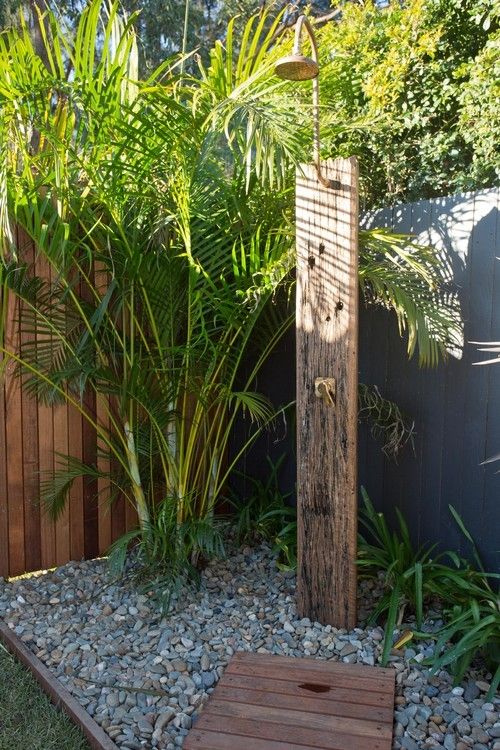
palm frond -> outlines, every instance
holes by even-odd
[[[83,477],[92,477],[96,479],[104,475],[96,469],[98,468],[86,464],[76,457],[57,453],[55,455],[58,460],[58,465],[53,473],[41,479],[40,484],[40,492],[41,500],[51,517],[55,520],[59,518],[64,509],[70,491],[76,479]]]
[[[443,267],[432,248],[417,244],[405,235],[398,235],[385,230],[363,230],[360,234],[360,261],[359,276],[362,293],[366,302],[378,304],[395,312],[401,335],[408,334],[408,355],[412,356],[417,350],[420,364],[434,366],[451,350],[460,346],[462,329],[457,299],[448,293]]]

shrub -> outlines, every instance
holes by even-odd
[[[323,53],[322,98],[325,105],[332,106],[343,121],[369,120],[373,125],[369,134],[352,128],[330,138],[332,151],[359,155],[366,204],[370,207],[415,200],[495,185],[499,180],[500,107],[498,76],[500,61],[498,38],[499,5],[485,0],[410,0],[404,3],[391,2],[387,8],[380,9],[375,2],[343,4],[341,21],[326,25],[320,32],[319,46]]]
[[[450,505],[450,511],[462,532],[471,544],[473,554],[477,567],[469,578],[455,581],[456,587],[454,594],[456,601],[453,605],[453,597],[443,599],[446,621],[445,625],[438,634],[434,657],[429,661],[432,672],[437,672],[442,668],[449,668],[454,676],[455,684],[459,683],[475,657],[481,655],[493,673],[493,678],[488,694],[488,699],[492,698],[500,683],[500,594],[498,585],[494,585],[500,576],[486,572],[473,539],[456,510]]]
[[[360,510],[360,523],[368,533],[368,539],[359,534],[358,565],[362,576],[378,579],[382,575],[384,592],[368,621],[373,623],[383,616],[385,620],[385,636],[381,664],[386,665],[392,646],[393,632],[396,625],[400,625],[408,612],[415,615],[417,628],[421,629],[424,617],[424,605],[434,599],[453,600],[457,586],[460,588],[470,580],[472,573],[467,563],[452,551],[443,552],[434,556],[437,545],[423,545],[415,550],[411,541],[408,527],[400,511],[396,509],[398,528],[391,532],[383,513],[376,512],[364,488],[361,488],[364,507]],[[448,558],[453,568],[444,562]]]
[[[285,458],[284,454],[275,464],[267,457],[270,470],[265,481],[245,475],[240,474],[250,486],[250,491],[246,493],[245,498],[234,496],[231,502],[235,510],[233,521],[239,541],[249,543],[265,540],[271,543],[278,559],[278,566],[283,569],[291,570],[296,568],[296,550],[297,546],[296,521],[296,509],[287,505],[287,500],[293,493],[282,493],[279,486],[279,471]]]
[[[496,670],[490,691],[492,695],[500,681],[500,597],[488,581],[500,577],[495,574],[488,574],[484,570],[472,538],[454,508],[450,505],[450,511],[462,531],[472,545],[476,568],[452,551],[447,551],[432,557],[437,545],[425,545],[415,550],[411,541],[408,527],[401,513],[397,510],[398,530],[391,532],[382,513],[376,512],[364,488],[362,489],[364,507],[361,511],[360,520],[370,536],[369,542],[360,534],[358,564],[363,575],[377,579],[382,574],[384,592],[368,621],[373,623],[383,616],[385,620],[385,633],[381,663],[386,665],[392,648],[394,628],[402,623],[405,615],[409,611],[415,615],[417,632],[409,632],[407,637],[432,638],[437,640],[433,657],[426,661],[435,673],[443,667],[449,668],[454,675],[456,683],[460,681],[476,655],[484,656],[489,666]],[[424,616],[424,605],[433,601],[441,607],[445,624],[437,633],[421,632]]]

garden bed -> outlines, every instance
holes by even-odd
[[[294,600],[295,576],[278,571],[271,551],[264,546],[256,550],[246,549],[233,552],[227,560],[209,565],[203,574],[199,591],[186,592],[175,613],[163,617],[154,602],[131,585],[110,579],[105,561],[71,563],[50,573],[40,574],[3,584],[0,589],[0,615],[35,655],[39,657],[121,749],[154,748],[171,750],[182,746],[184,738],[235,650],[324,658],[375,665],[379,656],[383,632],[378,626],[349,632],[297,619]],[[433,643],[419,642],[392,656],[390,662],[396,671],[395,747],[407,750],[444,747],[448,750],[500,750],[499,698],[486,702],[489,675],[471,671],[462,685],[453,689],[451,676],[444,672],[432,678],[419,662],[429,653]],[[360,586],[360,617],[370,609],[377,593],[370,581]]]

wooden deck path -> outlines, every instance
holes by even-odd
[[[392,743],[395,673],[392,669],[375,668],[307,658],[297,658],[238,652],[232,658],[221,679],[184,742],[184,750],[390,750]]]

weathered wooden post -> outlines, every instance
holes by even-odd
[[[297,19],[292,54],[275,61],[275,73],[281,78],[292,81],[312,81],[313,115],[313,164],[302,165],[297,171],[296,191],[297,297],[296,307],[297,351],[297,434],[298,574],[297,589],[299,613],[311,619],[341,627],[354,627],[356,619],[357,443],[358,241],[358,171],[356,158],[320,161],[319,93],[319,57],[314,29],[307,17],[302,15]],[[301,49],[303,31],[309,36],[312,57],[305,56]]]
[[[298,571],[297,592],[299,614],[321,622],[351,629],[356,622],[357,485],[358,329],[358,166],[355,158],[326,161],[321,164],[322,181],[318,175],[318,165],[303,165],[297,172],[296,197],[297,292],[296,299],[297,367],[297,443]]]

